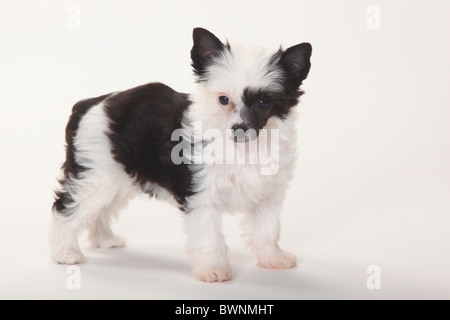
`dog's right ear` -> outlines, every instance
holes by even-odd
[[[202,28],[195,28],[193,31],[193,41],[194,43],[191,52],[192,65],[196,74],[200,76],[204,73],[207,67],[212,61],[212,59],[220,54],[226,47],[216,36],[207,30]]]

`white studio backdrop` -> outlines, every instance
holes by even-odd
[[[450,298],[450,90],[450,2],[445,0],[421,1],[352,0],[340,1],[164,1],[55,1],[1,1],[0,5],[0,136],[2,155],[0,162],[2,197],[0,204],[0,298],[44,298],[255,299],[351,298],[355,299]],[[195,88],[190,64],[191,32],[197,26],[207,28],[223,40],[260,45],[276,49],[281,44],[285,47],[308,41],[313,45],[312,71],[302,87],[306,92],[298,108],[299,148],[298,168],[287,197],[282,217],[282,246],[299,257],[298,268],[285,271],[259,270],[239,239],[239,216],[225,216],[225,228],[235,277],[232,282],[216,285],[198,283],[191,277],[179,213],[171,207],[143,197],[133,202],[113,227],[129,240],[127,248],[110,251],[87,249],[88,262],[80,267],[80,289],[70,287],[67,281],[73,271],[51,263],[46,239],[53,193],[64,154],[64,130],[72,105],[78,100],[155,81],[163,82],[179,91],[190,92]]]

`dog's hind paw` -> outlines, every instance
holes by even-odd
[[[126,239],[122,237],[117,235],[113,235],[113,236],[107,238],[94,241],[93,240],[93,245],[96,247],[104,249],[123,247],[126,245]]]
[[[69,251],[67,252],[63,252],[57,253],[53,255],[53,259],[59,264],[64,264],[68,265],[79,264],[85,262],[85,257],[81,252],[75,251]]]

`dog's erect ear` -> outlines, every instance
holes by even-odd
[[[312,51],[312,46],[308,43],[302,43],[289,48],[285,51],[283,53],[280,60],[281,64],[294,83],[295,86],[300,86],[302,82],[307,76],[311,67],[310,58]]]
[[[207,30],[202,28],[195,28],[193,31],[193,41],[194,43],[191,52],[192,65],[196,74],[201,76],[205,71],[206,67],[210,64],[212,59],[216,56],[220,54],[226,47],[216,36]]]

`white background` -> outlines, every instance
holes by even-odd
[[[0,298],[76,299],[80,298],[211,299],[383,299],[450,298],[450,93],[450,2],[442,0],[426,1],[283,1],[128,1],[23,1],[1,0],[0,5],[0,185]],[[286,47],[305,41],[313,45],[312,70],[303,87],[306,92],[299,107],[299,151],[298,170],[287,197],[282,217],[282,247],[299,256],[298,268],[285,271],[259,270],[239,239],[239,216],[225,216],[225,231],[231,252],[234,280],[223,284],[204,284],[193,279],[185,250],[180,214],[176,209],[143,197],[133,202],[113,227],[129,240],[126,249],[96,250],[82,245],[89,260],[81,266],[81,290],[68,290],[66,267],[51,263],[47,239],[52,193],[64,154],[64,130],[72,105],[78,100],[154,81],[164,82],[179,91],[190,92],[194,86],[190,64],[191,32],[197,26],[205,27],[223,40],[260,45],[276,49],[281,44]],[[370,264],[381,268],[381,290],[369,290],[366,284]],[[381,30],[370,30],[367,26],[369,5],[378,5],[381,15]],[[76,4],[81,10],[81,29],[71,29],[67,9]]]

